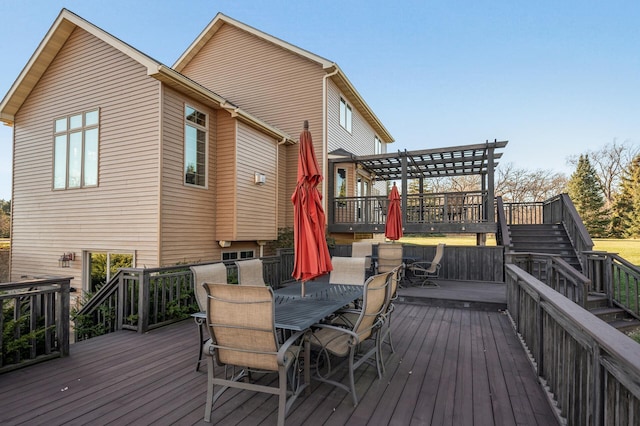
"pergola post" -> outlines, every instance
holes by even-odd
[[[408,161],[406,153],[401,155],[401,175],[402,179],[401,188],[401,209],[404,215],[403,222],[405,222],[407,217],[407,208],[408,180],[408,175],[407,171]]]

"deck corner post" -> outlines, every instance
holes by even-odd
[[[58,317],[56,321],[57,325],[57,332],[59,348],[61,357],[69,356],[70,324],[70,278],[68,278],[63,280],[59,283],[60,289],[56,305],[56,314]]]

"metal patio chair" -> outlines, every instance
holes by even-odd
[[[356,311],[352,310],[341,311],[339,314],[357,313],[357,318],[353,326],[349,327],[336,323],[329,324],[325,323],[316,324],[312,327],[314,331],[309,335],[311,346],[317,350],[315,379],[333,385],[351,393],[354,406],[358,404],[358,399],[355,387],[354,371],[364,363],[370,364],[373,356],[379,379],[382,378],[382,367],[380,363],[379,345],[376,338],[383,320],[382,314],[386,298],[390,272],[371,276],[364,285],[362,308]],[[348,359],[348,369],[349,385],[332,379],[333,375],[340,370],[332,368],[332,361],[335,357]],[[373,344],[366,352],[362,351],[362,344],[368,340],[372,340]]]
[[[433,280],[439,277],[445,245],[444,243],[439,243],[436,248],[436,252],[432,261],[431,262],[425,261],[418,261],[411,264],[409,268],[415,278],[422,281],[421,287],[429,286],[430,287],[439,287],[439,285]]]
[[[208,296],[207,316],[211,337],[204,346],[204,351],[207,357],[208,377],[206,402],[204,420],[210,423],[213,406],[223,393],[230,387],[278,395],[278,425],[283,425],[288,411],[307,384],[301,384],[299,360],[303,346],[304,331],[295,333],[282,344],[278,342],[275,325],[273,290],[267,286],[249,286],[213,284],[205,284]],[[254,383],[248,375],[249,371],[278,373],[277,386]],[[215,364],[234,367],[224,370],[224,376],[216,377]],[[220,390],[215,391],[215,386],[221,386]]]

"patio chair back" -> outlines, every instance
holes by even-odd
[[[377,273],[391,272],[395,267],[403,265],[403,248],[402,244],[392,243],[378,244],[378,250]]]
[[[351,257],[361,257],[365,258],[365,269],[370,269],[371,265],[371,258],[373,247],[373,243],[370,241],[360,241],[352,243],[352,250]]]
[[[439,268],[442,261],[444,250],[445,244],[443,243],[439,243],[436,248],[436,252],[430,266],[426,270],[425,272],[431,274],[436,272]]]
[[[200,311],[202,312],[206,311],[207,301],[207,292],[203,285],[205,283],[210,283],[227,284],[227,270],[225,264],[221,262],[211,264],[192,266],[190,268],[193,274],[194,293]]]
[[[269,286],[245,286],[206,284],[209,296],[207,313],[208,323],[214,342],[217,362],[223,365],[227,364],[272,371],[278,371],[277,357],[278,347],[275,330],[274,317],[273,292]]]
[[[362,341],[370,337],[374,330],[373,325],[379,318],[385,308],[385,301],[387,297],[387,287],[389,284],[389,276],[392,274],[389,272],[375,275],[369,278],[365,284],[363,296],[361,316],[356,323],[353,331],[359,336],[359,340]]]
[[[362,285],[365,283],[365,263],[366,258],[362,257],[342,257],[334,256],[331,260],[333,269],[330,273],[329,282],[333,284],[339,284]]]
[[[261,259],[250,259],[246,260],[238,261],[235,262],[238,272],[238,284],[242,286],[266,286],[263,274],[263,264]]]

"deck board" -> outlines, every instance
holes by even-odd
[[[360,403],[353,408],[350,395],[329,385],[313,382],[311,395],[300,397],[287,418],[287,425],[502,425],[506,424],[545,425],[556,424],[556,419],[506,315],[496,312],[399,303],[393,315],[393,339],[396,352],[392,355],[389,346],[384,347],[386,371],[382,380],[378,380],[375,366],[359,368],[356,377]],[[117,425],[202,425],[206,391],[206,366],[195,372],[198,331],[192,321],[185,321],[140,335],[130,331],[123,331],[73,344],[69,356],[0,375],[0,425],[112,424]],[[223,425],[274,425],[277,414],[277,401],[275,396],[232,389],[226,392],[214,408],[213,419]],[[276,380],[271,376],[264,376],[263,381]]]

